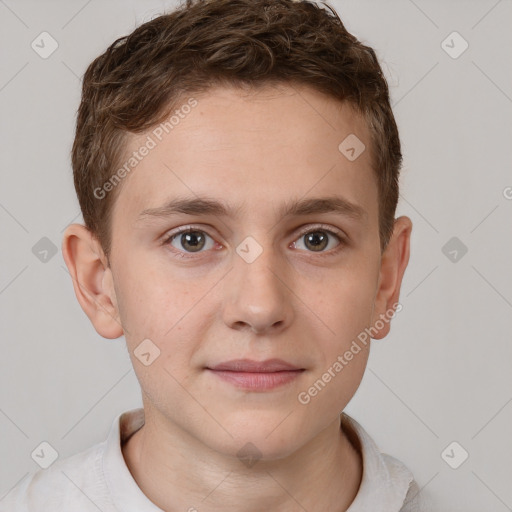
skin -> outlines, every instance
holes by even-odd
[[[123,334],[141,387],[146,423],[122,448],[126,463],[141,490],[164,511],[246,511],[346,510],[358,492],[362,473],[362,457],[340,425],[340,414],[359,387],[367,362],[369,343],[305,406],[296,399],[299,393],[306,390],[350,347],[352,341],[398,302],[401,283],[408,261],[412,223],[408,217],[396,218],[393,236],[382,255],[379,242],[377,185],[370,164],[370,136],[363,118],[351,108],[306,87],[282,86],[242,92],[231,88],[216,88],[197,98],[198,105],[147,155],[124,181],[112,215],[112,253],[108,262],[96,238],[83,225],[71,224],[65,232],[62,249],[80,304],[101,336],[114,339]],[[257,359],[279,358],[305,369],[293,382],[265,392],[240,390],[204,368],[236,358]],[[186,215],[137,219],[142,210],[158,207],[178,196],[204,196],[241,207],[236,216]],[[280,206],[300,199],[336,195],[364,208],[365,215],[358,221],[336,212],[286,217],[278,216]],[[175,237],[172,245],[163,243],[166,235],[190,225],[206,234],[206,247],[193,253]],[[352,163],[337,149],[340,143],[353,132],[368,148]],[[160,356],[147,367],[134,355],[134,350],[147,337],[160,349]],[[344,242],[329,234],[329,245],[316,252],[300,229],[325,235],[325,229],[342,233]],[[235,251],[248,235],[254,238],[264,251],[250,264]],[[250,468],[237,457],[237,452],[250,441],[262,457]],[[127,155],[144,144],[148,133],[129,136]],[[389,334],[389,321],[372,338],[379,339]]]

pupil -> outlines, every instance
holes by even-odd
[[[327,238],[324,232],[315,232],[307,235],[306,234],[307,240],[307,244],[311,243],[314,251],[322,250],[326,245]]]
[[[198,232],[190,232],[188,233],[182,234],[181,239],[182,244],[184,248],[193,250],[191,252],[196,252],[201,249],[204,245],[205,240],[203,236]]]

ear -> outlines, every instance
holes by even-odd
[[[371,326],[372,338],[377,339],[382,339],[390,332],[390,313],[396,306],[399,301],[400,290],[403,276],[409,260],[410,250],[410,239],[412,228],[412,222],[408,217],[402,216],[395,220],[393,234],[381,258],[381,265],[378,285],[375,300]],[[401,309],[399,305],[398,310]]]
[[[73,224],[67,227],[63,237],[62,248],[62,253],[73,282],[75,294],[82,308],[92,323],[96,331],[103,337],[111,339],[119,338],[123,333],[123,329],[121,325],[111,269],[101,246],[97,239],[85,225]]]

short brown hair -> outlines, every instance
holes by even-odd
[[[74,182],[85,224],[98,239],[108,258],[111,248],[111,214],[120,186],[100,200],[94,192],[110,179],[120,161],[125,146],[127,134],[145,132],[165,119],[184,95],[205,92],[217,85],[254,87],[282,83],[306,85],[337,100],[350,102],[364,117],[371,133],[372,166],[377,182],[379,197],[379,230],[381,250],[386,247],[392,233],[398,196],[398,179],[402,158],[398,131],[389,100],[388,86],[373,49],[364,45],[346,30],[334,9],[326,4],[327,10],[310,1],[278,0],[187,0],[185,5],[141,25],[130,34],[114,41],[107,50],[90,64],[83,78],[82,98],[78,111],[75,139],[72,150]]]

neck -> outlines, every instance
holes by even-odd
[[[340,417],[309,442],[291,455],[277,460],[260,460],[251,467],[243,467],[238,460],[216,452],[180,430],[164,429],[154,423],[151,416],[146,416],[146,424],[130,437],[122,449],[127,466],[140,489],[153,503],[166,512],[188,511],[215,512],[259,512],[263,509],[279,512],[290,512],[300,510],[330,510],[338,512],[344,512],[355,498],[362,478],[362,457],[340,426]]]

